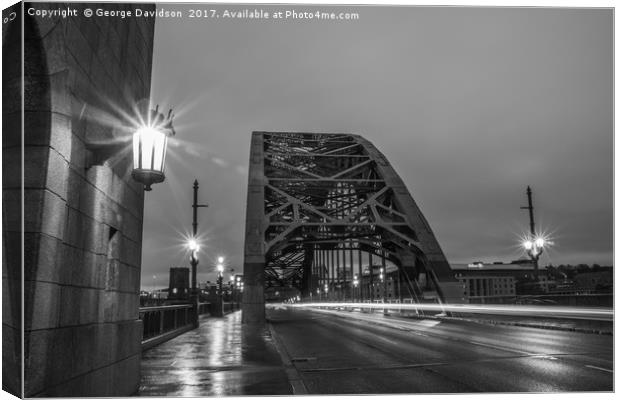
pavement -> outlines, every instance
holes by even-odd
[[[384,316],[382,312],[366,313],[319,309],[297,309],[270,306],[266,309],[268,322],[264,327],[241,326],[241,312],[237,311],[222,318],[201,317],[200,327],[144,352],[142,359],[142,377],[139,392],[141,396],[205,397],[210,396],[383,394],[398,393],[555,392],[585,391],[608,392],[613,391],[613,334],[589,334],[583,326],[564,326],[556,321],[557,329],[546,330],[518,325],[515,321],[473,320],[465,318],[416,318],[397,315]]]
[[[160,396],[187,397],[259,395],[289,395],[293,393],[284,365],[267,326],[263,327],[246,327],[242,330],[240,310],[220,318],[201,316],[200,327],[143,352],[141,366],[141,379],[138,395],[143,396]]]

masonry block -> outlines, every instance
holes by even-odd
[[[2,389],[16,396],[20,397],[21,391],[21,380],[18,374],[12,373],[15,371],[19,371],[23,368],[21,349],[21,342],[22,340],[21,329],[16,328],[3,324],[2,327],[2,336],[3,340],[2,347],[2,361],[3,365],[2,372]]]
[[[25,279],[35,281],[44,281],[64,284],[63,277],[65,268],[59,268],[63,263],[62,241],[57,238],[36,233],[26,233],[24,237],[25,254],[24,265]]]
[[[42,173],[41,167],[44,171],[48,171],[49,153],[49,148],[41,146],[27,146],[23,149],[24,153],[24,179],[23,183],[25,188],[32,189],[44,189],[46,185],[47,173]],[[13,149],[17,151],[22,149]]]
[[[60,197],[46,190],[35,189],[31,190],[24,190],[24,205],[25,209],[24,224],[24,230],[29,233],[38,232],[59,238],[63,237],[65,223],[67,215],[66,204]]]
[[[141,251],[141,247],[138,242],[130,241],[132,240],[125,239],[122,243],[120,257],[120,261],[131,266],[136,267],[140,267]]]
[[[60,315],[60,326],[66,326],[92,324],[97,322],[98,301],[101,290],[97,289],[72,286],[62,286],[60,294],[60,307],[63,311]]]
[[[52,114],[48,111],[30,111],[24,113],[24,144],[27,145],[48,146],[50,142],[52,119]]]
[[[17,296],[21,296],[21,286],[23,281],[20,279],[14,279],[3,275],[2,296],[3,305],[10,305],[9,307],[5,306],[2,315],[2,323],[10,328],[21,329],[21,304],[18,305],[11,303],[11,299]]]
[[[123,233],[126,238],[136,243],[141,243],[142,235],[142,220],[123,208],[122,213],[122,221]],[[135,261],[135,258],[131,259]]]
[[[22,81],[21,77],[16,77],[10,80],[7,76],[7,79],[3,79],[2,92],[3,104],[2,109],[4,115],[16,114],[21,116],[22,106],[22,97],[18,94],[22,93]],[[29,87],[30,91],[33,89]]]
[[[22,202],[22,193],[20,188],[3,188],[2,197],[3,207],[8,210],[13,210],[13,212],[3,214],[3,229],[7,232],[22,232],[22,226],[21,212]]]
[[[103,254],[98,254],[79,249],[73,249],[68,247],[66,252],[73,252],[77,258],[72,263],[71,284],[75,286],[95,288],[96,289],[105,289],[105,270],[107,262],[107,257]]]
[[[67,193],[66,202],[68,207],[75,209],[79,209],[80,205],[80,195],[81,189],[86,183],[86,182],[82,175],[74,168],[70,168],[69,171],[67,181]]]
[[[63,157],[56,151],[52,149],[48,149],[48,173],[46,177],[45,185],[48,190],[54,193],[64,200],[66,201],[66,196],[68,185],[69,165],[68,160]]]
[[[21,114],[17,112],[13,113],[3,113],[2,118],[2,129],[3,133],[2,138],[2,142],[3,150],[12,147],[21,147],[22,139],[22,127]],[[9,170],[13,173],[19,168],[19,163]],[[6,175],[6,168],[2,170]]]

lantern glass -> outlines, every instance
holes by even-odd
[[[152,127],[147,127],[139,128],[135,133],[133,139],[134,161],[134,169],[158,171],[163,173],[164,169],[164,165],[167,142],[167,135],[163,132]]]
[[[133,138],[134,166],[132,174],[133,178],[144,185],[146,191],[150,191],[152,184],[164,181],[165,177],[164,173],[165,157],[168,135],[166,131],[149,126],[143,126],[135,132]]]

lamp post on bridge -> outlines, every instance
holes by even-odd
[[[538,282],[538,274],[539,270],[538,261],[541,254],[546,243],[545,239],[542,237],[537,235],[535,231],[535,226],[533,210],[534,210],[532,199],[532,190],[528,185],[526,193],[528,198],[528,206],[522,207],[520,208],[529,210],[530,232],[530,236],[523,242],[523,246],[533,263],[534,269],[534,278],[537,284]]]
[[[215,316],[222,317],[223,315],[223,287],[224,257],[219,256],[217,260],[217,266],[216,266],[218,274],[217,279],[217,298],[216,305]]]
[[[200,247],[196,239],[198,222],[197,221],[197,209],[200,207],[208,207],[208,205],[198,204],[198,190],[199,186],[197,180],[195,180],[193,186],[193,206],[192,204],[193,212],[192,237],[187,244],[191,252],[190,256],[190,260],[192,279],[192,286],[190,299],[195,311],[194,314],[194,325],[198,328],[198,298],[199,298],[197,286],[197,266],[199,262],[197,254],[200,248]]]

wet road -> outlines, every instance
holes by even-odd
[[[142,396],[172,396],[177,397],[259,395],[288,395],[293,393],[282,365],[282,361],[267,329],[241,329],[241,312],[237,311],[222,318],[201,318],[200,328],[185,333],[143,353],[141,365],[141,381],[138,394]]]
[[[297,393],[328,394],[522,392],[613,391],[613,336],[511,326],[491,325],[460,321],[409,320],[375,314],[368,314],[296,309],[270,308],[268,314],[277,343],[288,357],[294,373],[303,389]]]

